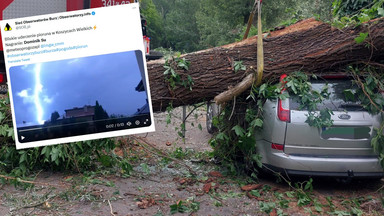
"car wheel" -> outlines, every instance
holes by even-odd
[[[206,124],[206,125],[208,133],[212,134],[217,131],[217,129],[213,124],[213,118],[216,116],[218,116],[218,107],[215,103],[209,102],[208,101],[207,106]]]

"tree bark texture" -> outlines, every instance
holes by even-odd
[[[299,22],[291,26],[264,34],[264,77],[276,77],[284,73],[299,71],[314,73],[337,72],[341,70],[347,65],[355,62],[380,63],[384,58],[384,19],[377,19],[353,28],[338,29],[314,19],[307,19]],[[151,61],[147,63],[153,108],[155,112],[165,110],[170,103],[174,106],[188,105],[210,100],[220,93],[226,91],[242,81],[248,75],[254,72],[257,66],[257,37],[252,37],[243,41],[223,46],[200,51],[181,56],[191,62],[189,70],[175,70],[184,80],[189,75],[193,78],[194,84],[191,91],[187,88],[179,85],[174,89],[170,88],[164,74],[164,60]],[[234,67],[235,61],[242,61],[248,70],[235,72]],[[361,33],[370,33],[365,41],[359,44],[354,40]]]

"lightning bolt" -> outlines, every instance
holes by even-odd
[[[44,124],[43,115],[44,112],[41,104],[39,95],[42,91],[43,86],[42,85],[40,80],[41,64],[36,64],[35,67],[35,81],[34,98],[34,102],[36,107],[37,113],[37,120],[39,124]]]

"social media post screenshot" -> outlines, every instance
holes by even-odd
[[[15,134],[16,149],[63,143],[150,132],[155,131],[148,78],[146,65],[139,7],[137,3],[114,6],[6,20],[0,21],[4,54]]]

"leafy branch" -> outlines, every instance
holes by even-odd
[[[173,91],[176,87],[177,85],[182,86],[185,88],[188,88],[191,92],[192,90],[192,86],[194,85],[194,81],[190,75],[185,76],[187,77],[182,77],[177,71],[179,70],[188,71],[190,66],[190,61],[189,61],[184,58],[182,58],[179,56],[175,57],[167,58],[166,59],[164,66],[163,66],[165,69],[164,73],[166,81],[168,82],[171,90]]]
[[[287,83],[286,84],[287,90],[300,98],[300,105],[299,109],[304,109],[308,110],[307,119],[306,121],[310,126],[320,128],[325,127],[329,127],[333,125],[333,120],[330,118],[333,114],[332,110],[327,108],[321,109],[318,108],[318,105],[322,103],[325,99],[329,99],[330,94],[328,90],[328,85],[324,86],[321,91],[319,91],[312,89],[312,86],[307,75],[301,72],[293,73],[284,79]],[[312,75],[313,80],[318,78],[314,75]]]
[[[356,85],[359,86],[359,90],[355,93],[351,95],[351,98],[358,98],[361,102],[363,106],[370,114],[375,115],[381,114],[381,122],[379,128],[374,128],[374,135],[371,141],[371,145],[375,153],[379,155],[380,164],[384,169],[384,105],[384,96],[382,93],[384,89],[384,83],[383,76],[378,73],[374,73],[370,67],[368,67],[364,70],[368,71],[368,73],[364,78],[364,80],[361,79],[362,72],[356,68],[350,67],[349,66],[349,70],[352,76],[354,77]]]

